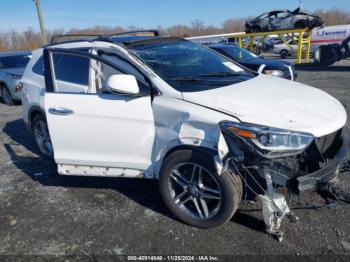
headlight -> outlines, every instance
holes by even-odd
[[[13,79],[16,79],[17,80],[22,78],[22,75],[21,75],[10,73],[7,74]]]
[[[221,127],[227,132],[232,135],[241,139],[256,149],[262,154],[269,157],[278,157],[298,154],[306,149],[311,143],[314,139],[313,135],[307,133],[291,131],[287,130],[269,127],[250,124],[244,123],[239,123],[228,121],[221,122]]]
[[[263,73],[267,75],[279,77],[281,77],[285,74],[281,71],[279,70],[264,70]]]

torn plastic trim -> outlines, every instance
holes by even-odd
[[[298,184],[298,188],[300,192],[309,191],[314,191],[318,190],[321,185],[322,184],[329,181],[338,175],[340,171],[341,165],[345,162],[349,152],[349,140],[347,135],[343,135],[343,145],[337,153],[334,159],[331,160],[325,167],[314,172],[306,175],[297,177]]]

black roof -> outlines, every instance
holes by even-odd
[[[112,34],[107,35],[95,34],[72,34],[54,35],[51,40],[49,45],[53,45],[73,42],[86,41],[104,41],[118,43],[122,43],[132,41],[149,39],[150,38],[159,37],[159,32],[156,30],[138,30],[136,31],[130,31]],[[150,33],[152,35],[146,35]],[[67,39],[65,41],[61,39]]]
[[[16,56],[20,55],[18,56],[25,55],[31,55],[31,51],[15,51],[11,52],[0,52],[0,57],[5,57]]]
[[[132,41],[123,42],[123,45],[130,48],[138,47],[142,46],[155,44],[162,43],[173,42],[181,40],[188,41],[178,37],[152,37],[152,38],[140,40],[136,40]]]

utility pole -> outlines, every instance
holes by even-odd
[[[39,21],[41,32],[41,33],[43,44],[47,44],[47,40],[43,17],[41,6],[41,0],[33,0],[34,4],[35,3],[37,11]]]
[[[302,0],[299,1],[299,7],[301,11],[303,9]]]

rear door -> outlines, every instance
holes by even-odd
[[[54,150],[54,157],[60,173],[76,175],[131,175],[138,176],[145,170],[150,173],[152,172],[152,152],[154,144],[155,130],[149,87],[144,76],[131,65],[125,66],[129,62],[116,59],[112,62],[101,57],[87,53],[55,49],[44,49],[46,91],[45,98],[45,108],[49,130]],[[112,93],[105,87],[104,83],[108,77],[115,74],[134,74],[137,78],[140,88],[140,96],[123,94]],[[118,61],[123,61],[123,65],[119,67]]]

